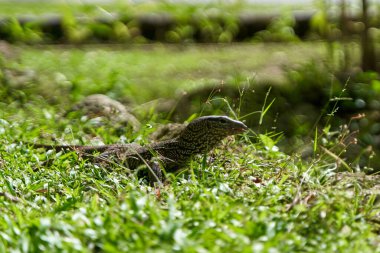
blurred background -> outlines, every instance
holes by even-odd
[[[255,132],[268,134],[279,148],[287,153],[298,152],[306,159],[316,152],[308,144],[317,142],[354,168],[370,173],[380,171],[380,160],[377,154],[380,148],[380,82],[379,75],[380,1],[358,0],[316,0],[278,1],[274,0],[220,1],[106,1],[47,1],[8,1],[0,0],[0,117],[9,120],[29,120],[35,123],[39,117],[53,117],[57,121],[70,116],[70,111],[83,107],[83,103],[92,94],[102,94],[120,103],[131,116],[127,120],[135,131],[140,124],[152,119],[162,122],[182,122],[198,115],[215,114],[233,115],[245,121]],[[108,103],[95,99],[96,103]]]

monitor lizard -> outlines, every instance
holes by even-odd
[[[207,153],[222,141],[225,137],[245,132],[249,128],[243,123],[225,116],[204,116],[191,121],[179,134],[176,138],[143,146],[136,144],[116,144],[96,146],[68,145],[56,145],[30,144],[36,148],[45,148],[57,150],[72,150],[100,164],[113,163],[119,164],[132,170],[144,164],[151,168],[155,175],[153,175],[156,180],[162,179],[161,167],[167,172],[175,172],[186,164],[194,155]]]

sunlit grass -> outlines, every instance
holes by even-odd
[[[277,149],[276,138],[270,133],[249,131],[245,135],[227,139],[204,159],[198,156],[179,174],[169,175],[163,187],[152,187],[144,180],[118,166],[101,167],[82,159],[75,152],[59,153],[30,147],[26,142],[87,144],[96,139],[106,143],[136,142],[143,144],[148,142],[148,135],[164,120],[154,116],[142,119],[142,128],[136,132],[129,130],[119,133],[113,124],[97,126],[84,118],[73,121],[63,116],[62,109],[70,106],[66,101],[75,101],[94,92],[107,93],[119,99],[129,98],[137,104],[162,96],[172,97],[178,90],[211,82],[220,83],[227,80],[234,84],[243,78],[252,78],[252,73],[277,63],[264,55],[287,57],[295,64],[306,59],[295,57],[294,49],[300,55],[316,45],[299,44],[276,47],[251,46],[219,47],[176,47],[152,46],[112,49],[104,47],[88,48],[19,48],[19,58],[9,59],[5,62],[6,67],[19,70],[34,70],[34,77],[16,86],[2,86],[0,106],[0,219],[0,252],[172,252],[379,252],[379,228],[374,225],[379,212],[376,189],[379,177],[339,171],[338,162],[311,143],[305,144],[315,151],[315,156],[306,161],[297,153],[287,155]],[[272,108],[269,100],[260,108],[263,119]],[[14,72],[14,76],[7,77],[8,82],[15,81],[24,72]],[[51,102],[49,94],[59,97]],[[331,136],[330,142],[339,142]],[[43,164],[49,158],[53,163]]]
[[[86,3],[79,1],[17,1],[17,4],[10,0],[4,0],[0,2],[0,16],[22,15],[33,14],[52,14],[50,13],[63,14],[69,12],[75,15],[102,16],[106,16],[112,13],[126,14],[128,15],[159,12],[166,12],[178,17],[186,17],[196,12],[202,12],[202,11],[215,13],[217,8],[219,13],[227,12],[236,14],[253,11],[262,13],[265,12],[274,12],[274,4],[248,4],[244,2],[228,3],[224,3],[219,1],[204,3],[200,1],[193,5],[190,0],[186,3],[178,3],[163,1],[144,1],[132,3],[128,1],[99,1],[92,3],[88,0]],[[303,4],[299,4],[287,3],[279,9],[308,10],[312,9],[313,5]]]
[[[20,47],[20,60],[16,62],[10,62],[10,66],[36,71],[42,82],[52,83],[70,90],[76,101],[80,96],[96,93],[104,93],[120,99],[126,97],[134,102],[140,103],[161,97],[172,97],[178,95],[181,91],[205,85],[236,84],[236,78],[240,77],[273,82],[278,82],[284,79],[282,68],[293,66],[314,58],[320,59],[324,50],[323,44],[314,43],[281,44],[266,44],[222,46],[162,46],[152,45],[125,47],[85,47],[80,49],[55,47],[39,48]]]
[[[203,250],[216,252],[227,249],[233,252],[251,251],[260,252],[276,251],[281,252],[308,251],[376,252],[376,236],[366,218],[371,216],[375,206],[367,201],[361,190],[351,191],[349,186],[336,186],[335,178],[340,174],[335,171],[335,163],[324,157],[311,162],[303,162],[295,155],[288,156],[279,151],[267,150],[263,143],[246,141],[242,138],[227,141],[210,154],[211,158],[203,168],[201,159],[195,159],[183,173],[173,176],[161,188],[152,188],[144,181],[139,181],[134,174],[117,167],[102,168],[80,159],[75,153],[57,154],[31,148],[19,142],[18,138],[29,140],[35,139],[37,132],[29,130],[31,125],[16,121],[5,121],[11,116],[7,114],[1,121],[1,191],[7,194],[0,203],[2,214],[0,221],[1,234],[0,245],[4,251],[22,248],[28,251],[67,251],[90,252],[96,250],[108,252],[158,250],[191,252]],[[32,123],[41,130],[59,128],[61,124],[54,126],[53,121],[36,112],[32,116],[39,119]],[[62,133],[74,142],[80,137],[72,133],[81,132],[82,125],[70,125],[70,132]],[[38,162],[54,156],[56,160],[50,165],[41,166]],[[100,137],[107,139],[108,132],[98,132]],[[140,133],[145,136],[143,129]]]

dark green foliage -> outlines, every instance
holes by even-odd
[[[52,10],[54,15],[30,17],[25,19],[18,17],[19,11],[17,7],[13,7],[6,3],[0,3],[0,8],[9,9],[9,13],[4,12],[5,22],[0,22],[0,34],[2,38],[12,42],[35,44],[40,43],[61,42],[76,44],[81,43],[104,42],[131,42],[136,43],[151,41],[161,41],[173,43],[194,42],[219,43],[228,43],[236,41],[250,40],[255,32],[260,31],[255,38],[261,41],[298,41],[293,29],[295,25],[294,19],[291,15],[278,16],[272,23],[270,15],[265,21],[264,27],[257,28],[254,22],[252,32],[241,20],[241,16],[249,10],[253,11],[251,15],[255,17],[256,12],[262,12],[273,7],[269,4],[258,7],[239,2],[214,5],[214,3],[183,4],[162,2],[156,2],[149,4],[131,4],[127,3],[98,5],[86,4],[77,5],[50,3],[44,3],[39,10],[33,8],[27,3],[21,3],[32,12],[42,15]],[[309,8],[309,6],[298,7],[299,8]],[[262,32],[267,26],[268,30]]]

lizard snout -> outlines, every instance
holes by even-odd
[[[248,130],[249,129],[244,123],[240,122],[236,122],[231,128],[231,134],[237,134],[242,133]]]

